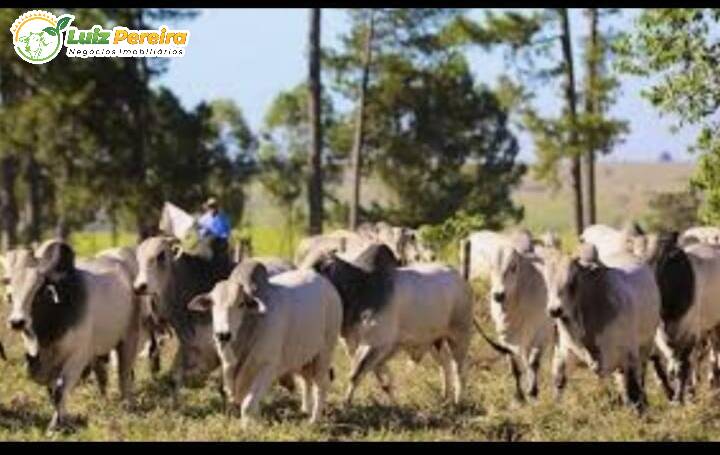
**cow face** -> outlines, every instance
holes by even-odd
[[[2,266],[2,283],[4,290],[5,301],[10,304],[12,301],[12,297],[10,289],[10,283],[13,272],[36,264],[36,263],[32,250],[25,248],[19,248],[8,251],[0,257],[0,263]]]
[[[210,293],[195,297],[188,305],[188,309],[201,312],[212,311],[213,328],[215,340],[221,348],[227,344],[238,331],[248,314],[260,315],[266,313],[267,308],[262,299],[268,285],[267,271],[263,265],[255,261],[247,260],[238,265],[231,275],[229,279],[218,282]]]
[[[496,304],[502,306],[515,295],[517,291],[519,270],[521,258],[519,253],[513,248],[505,247],[498,250],[490,275],[491,287],[490,291],[491,295],[491,301]]]
[[[11,329],[18,331],[29,332],[32,326],[32,304],[39,292],[43,292],[48,293],[48,297],[55,303],[59,303],[57,291],[52,284],[48,283],[47,276],[36,266],[18,269],[10,279],[9,291],[7,295],[11,304],[11,310],[8,319],[8,323]]]
[[[136,294],[157,298],[166,288],[170,278],[172,266],[172,262],[178,259],[182,253],[178,242],[173,239],[164,237],[151,237],[140,244],[137,251],[138,271],[133,287]]]
[[[551,261],[547,261],[544,268],[544,274],[548,292],[547,307],[547,311],[549,316],[563,322],[568,322],[573,314],[573,303],[577,297],[579,280],[581,272],[579,263],[567,257],[561,257]]]
[[[613,316],[605,307],[604,299],[607,292],[606,269],[597,259],[597,250],[590,245],[585,245],[588,249],[583,249],[579,257],[573,259],[564,256],[545,262],[544,273],[548,292],[547,309],[548,315],[563,325],[574,338],[584,343],[589,340],[590,335],[598,333]]]

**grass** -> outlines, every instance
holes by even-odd
[[[413,367],[402,354],[389,364],[396,378],[398,405],[387,404],[373,377],[369,377],[359,389],[355,403],[349,408],[341,404],[349,366],[342,349],[338,349],[335,363],[337,375],[331,390],[327,412],[322,423],[311,427],[299,412],[299,398],[276,386],[263,400],[261,425],[243,432],[238,418],[225,415],[215,386],[219,378],[216,372],[205,387],[183,390],[183,403],[176,409],[172,407],[169,388],[162,382],[150,378],[145,360],[140,358],[136,367],[136,405],[128,410],[119,402],[115,377],[111,382],[108,398],[102,398],[90,378],[71,394],[69,408],[77,423],[73,431],[54,435],[53,440],[151,440],[168,441],[191,440],[268,440],[279,441],[312,440],[485,440],[511,441],[567,440],[720,440],[720,399],[703,387],[692,402],[683,407],[669,406],[653,378],[649,378],[650,409],[642,418],[621,406],[611,381],[601,382],[581,368],[571,370],[568,388],[561,402],[556,404],[551,397],[548,374],[549,358],[543,361],[541,395],[537,402],[519,407],[512,400],[512,383],[506,364],[476,336],[469,356],[467,393],[464,403],[458,407],[441,403],[439,373],[429,357]],[[26,378],[20,344],[14,335],[0,329],[10,360],[1,366],[0,386],[4,392],[0,401],[0,440],[43,440],[52,409],[43,389]],[[163,367],[166,372],[173,346],[164,350]],[[482,320],[484,308],[478,308]]]

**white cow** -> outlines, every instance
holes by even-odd
[[[393,399],[391,374],[385,365],[396,353],[404,350],[418,363],[429,350],[443,370],[443,396],[449,400],[452,387],[454,403],[458,403],[461,399],[464,382],[464,364],[472,333],[473,296],[470,287],[453,268],[437,263],[421,263],[397,268],[398,260],[385,244],[370,246],[353,264],[333,255],[320,258],[314,263],[315,269],[329,278],[338,290],[343,300],[343,335],[348,351],[353,357],[350,383],[346,395],[346,403],[350,403],[361,380],[367,372],[373,371],[388,395]]]
[[[490,311],[501,345],[508,349],[508,357],[516,388],[516,399],[521,402],[525,399],[521,382],[522,370],[527,374],[527,394],[534,399],[538,392],[537,375],[543,351],[553,342],[553,322],[546,312],[547,290],[542,272],[542,259],[530,252],[519,250],[508,242],[504,244],[500,244],[491,263],[489,301]]]
[[[315,422],[320,418],[329,386],[332,356],[339,337],[342,320],[342,303],[337,292],[329,281],[312,270],[291,271],[270,277],[262,263],[248,260],[238,265],[228,279],[218,282],[210,293],[199,295],[188,304],[189,308],[201,312],[212,310],[213,329],[217,351],[221,359],[225,392],[231,404],[241,406],[241,426],[246,427],[257,414],[260,401],[272,382],[286,374],[295,374],[303,378],[302,410],[310,413],[310,421]]]
[[[580,242],[592,244],[597,249],[600,260],[604,262],[611,256],[617,253],[624,252],[631,253],[637,257],[642,258],[647,250],[649,239],[636,223],[629,223],[621,230],[616,229],[605,225],[599,224],[592,225],[584,229],[580,237]]]
[[[682,245],[688,245],[695,242],[706,243],[712,245],[720,245],[720,228],[712,226],[697,226],[688,229],[683,232],[679,240]]]

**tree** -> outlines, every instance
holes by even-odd
[[[570,156],[571,163],[570,172],[573,198],[572,202],[577,235],[581,234],[584,228],[583,211],[583,202],[580,163],[580,156],[577,152],[578,142],[577,99],[575,84],[575,76],[570,27],[570,22],[567,8],[562,8],[558,10],[561,26],[561,37],[563,60],[563,71],[565,79],[565,114],[568,120],[568,145],[573,152]]]
[[[504,45],[508,52],[507,56],[514,68],[515,78],[503,77],[501,86],[508,106],[517,114],[520,126],[532,135],[538,160],[533,169],[539,178],[558,185],[560,165],[569,160],[569,183],[572,193],[573,221],[576,229],[579,233],[584,226],[582,175],[593,176],[594,161],[589,163],[589,150],[608,152],[624,129],[624,124],[607,118],[605,114],[614,85],[614,80],[606,76],[600,77],[598,54],[605,42],[597,34],[594,48],[590,37],[589,47],[596,52],[586,52],[587,72],[584,93],[578,86],[570,29],[570,16],[567,9],[546,9],[527,14],[513,11],[500,13],[488,12],[484,20],[478,23],[467,22],[461,27],[463,39],[489,46]],[[535,93],[540,86],[551,86],[560,85],[563,109],[559,115],[542,115],[534,104]],[[590,215],[594,206],[594,179],[587,178],[585,183],[589,190],[585,196]],[[582,174],[580,157],[584,155],[589,168]],[[580,112],[578,108],[584,99],[586,112]],[[587,112],[589,98],[591,105],[593,112]]]
[[[311,8],[309,18],[310,25],[309,30],[308,89],[308,105],[311,134],[310,152],[308,155],[310,172],[308,178],[308,197],[309,219],[308,233],[313,235],[322,233],[323,223],[323,191],[322,146],[323,136],[322,132],[321,87],[320,37],[321,29],[321,10],[317,8]]]
[[[357,104],[357,115],[355,131],[352,154],[352,177],[353,181],[352,186],[353,191],[350,204],[349,228],[354,231],[358,225],[358,216],[360,201],[360,193],[362,158],[362,151],[364,143],[365,100],[368,87],[370,69],[372,54],[372,46],[374,31],[374,11],[370,10],[368,14],[367,26],[365,34],[362,67],[362,75],[359,88],[359,92]]]
[[[695,125],[700,126],[700,131],[691,151],[701,154],[691,183],[692,187],[702,192],[703,200],[699,210],[700,219],[705,223],[716,224],[720,223],[720,124],[717,114],[720,109],[720,79],[717,72],[717,67],[720,60],[720,47],[717,43],[716,31],[720,17],[720,9],[702,8],[686,8],[682,9],[645,9],[638,17],[632,30],[624,34],[615,47],[621,58],[618,62],[618,68],[626,73],[654,79],[648,83],[649,87],[641,93],[661,112],[677,114],[678,126]]]
[[[616,78],[607,71],[605,63],[610,57],[609,48],[616,36],[610,31],[603,31],[600,27],[600,18],[616,15],[619,10],[590,8],[586,11],[589,32],[586,41],[585,62],[584,111],[580,117],[580,131],[585,149],[582,164],[584,189],[583,193],[585,200],[583,205],[585,225],[595,224],[596,218],[595,157],[597,153],[609,153],[627,130],[627,122],[609,118],[607,111],[614,100],[613,96],[618,86]]]
[[[299,182],[307,182],[311,173],[310,148],[312,133],[307,84],[299,84],[293,89],[280,92],[274,99],[265,115],[260,137],[258,169],[260,182],[273,198],[287,208],[292,207],[293,211],[286,211],[294,219],[287,221],[290,225],[300,214],[296,214],[295,200],[309,188]],[[321,128],[326,132],[327,140],[323,143],[322,158],[323,175],[325,187],[329,187],[338,182],[341,169],[340,164],[347,155],[347,131],[338,124],[330,97],[325,93],[321,100],[323,114]],[[326,199],[333,200],[332,193],[326,192]]]
[[[507,114],[492,91],[486,87],[476,84],[461,49],[467,44],[458,37],[464,18],[462,9],[373,9],[373,44],[367,84],[363,101],[363,134],[362,173],[377,175],[396,197],[382,206],[377,204],[363,209],[365,218],[372,220],[381,218],[396,224],[416,226],[425,223],[440,223],[459,210],[466,210],[474,216],[482,213],[490,226],[498,226],[508,219],[517,220],[523,213],[510,201],[510,189],[518,183],[524,167],[515,163],[518,148],[514,138],[507,128]],[[359,108],[358,101],[364,76],[368,12],[351,11],[351,30],[342,39],[339,48],[327,50],[326,66],[330,71],[333,90],[355,106],[355,110],[341,116],[347,130],[356,130]]]

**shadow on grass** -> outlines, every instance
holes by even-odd
[[[49,424],[51,418],[50,414],[41,413],[37,411],[37,405],[24,400],[13,399],[9,406],[4,405],[0,405],[0,427],[10,430],[22,430],[29,427],[33,427],[44,431]],[[74,433],[77,429],[87,427],[88,421],[87,416],[75,415],[68,415],[66,419],[65,424],[60,431],[66,434]]]
[[[485,409],[480,405],[475,403],[469,403],[457,405],[446,404],[437,406],[435,410],[426,410],[411,406],[399,404],[383,404],[376,402],[367,404],[355,404],[348,407],[344,406],[333,407],[329,412],[328,421],[328,431],[331,436],[339,438],[366,435],[371,431],[394,429],[406,431],[455,429],[469,423],[471,418],[477,417],[486,413]]]

